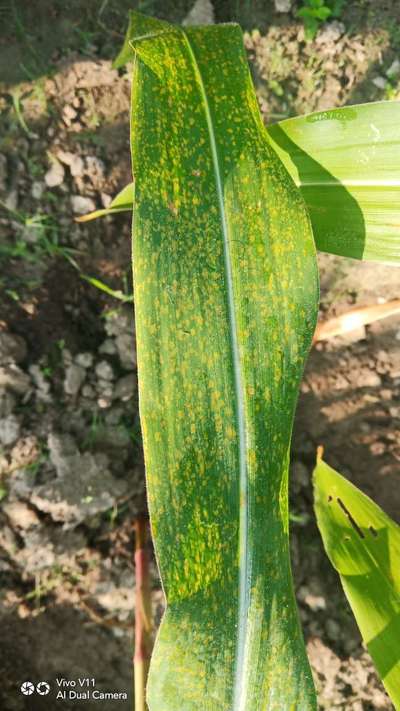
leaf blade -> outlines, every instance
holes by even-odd
[[[400,264],[400,101],[388,101],[356,106],[349,106],[286,120],[268,127],[267,131],[272,144],[295,182],[299,186],[310,213],[317,249],[339,255],[359,259],[381,261],[393,264]]]
[[[301,197],[267,144],[237,26],[166,31],[137,43],[132,99],[132,159],[135,178],[135,208],[133,258],[140,406],[152,531],[168,604],[150,668],[148,701],[151,711],[175,711],[267,709],[315,709],[315,692],[298,621],[291,582],[288,543],[287,488],[288,450],[299,381],[316,322],[318,290],[315,253],[308,219]],[[245,426],[245,443],[239,430]]]
[[[314,473],[314,503],[318,525],[327,554],[340,576],[344,591],[353,611],[365,643],[380,674],[387,691],[396,707],[400,706],[400,527],[392,520],[368,497],[319,458]]]

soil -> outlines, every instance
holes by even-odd
[[[129,73],[110,67],[122,41],[129,2],[38,0],[34,3],[12,2],[5,8],[0,38],[0,404],[0,677],[0,708],[4,711],[22,711],[69,707],[55,699],[56,678],[94,677],[100,690],[128,693],[118,707],[132,709],[132,633],[134,621],[133,520],[146,510],[138,408],[130,259],[130,226],[125,214],[80,226],[74,221],[79,205],[101,207],[130,180],[128,121],[129,107]],[[314,519],[310,481],[316,446],[323,443],[327,460],[380,504],[394,519],[399,520],[400,394],[400,318],[394,316],[370,327],[313,347],[304,376],[293,438],[291,490],[292,559],[300,613],[318,691],[320,708],[362,711],[392,708],[364,647],[339,582],[324,553]],[[344,5],[340,17],[321,26],[314,40],[306,43],[294,0],[288,13],[277,13],[274,2],[239,3],[223,0],[213,3],[217,21],[241,20],[261,109],[267,123],[303,112],[371,100],[400,98],[400,73],[395,63],[400,51],[400,6],[394,1],[358,0]],[[400,296],[396,269],[321,255],[321,320],[343,312],[352,306],[372,304]],[[153,0],[144,11],[181,22],[194,3]],[[53,686],[50,697],[22,696],[18,687],[26,681],[47,681]],[[154,617],[159,621],[163,603],[154,560],[151,565]],[[124,295],[122,302],[83,278],[89,276]],[[93,708],[76,700],[70,708]]]

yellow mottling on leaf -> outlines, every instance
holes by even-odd
[[[234,428],[230,426],[229,425],[226,429],[226,435],[228,438],[229,439],[233,440],[236,436],[236,432]]]

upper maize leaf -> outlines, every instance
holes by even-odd
[[[271,142],[295,182],[300,188],[309,211],[317,249],[343,256],[366,260],[375,260],[395,264],[400,264],[400,101],[381,102],[340,108],[285,120],[267,128]]]
[[[133,73],[131,142],[135,189],[133,241],[134,288],[141,417],[152,533],[168,606],[156,642],[149,678],[148,703],[151,711],[309,711],[316,708],[315,694],[294,600],[289,562],[287,492],[288,452],[299,382],[316,323],[318,292],[316,257],[309,219],[301,196],[266,139],[247,65],[240,28],[234,25],[187,29],[155,27],[145,36],[136,30],[134,14],[129,28],[136,56]]]
[[[400,527],[392,520],[369,498],[319,458],[314,473],[315,507],[318,524],[327,554],[340,576],[343,587],[353,611],[364,640],[396,709],[400,709]]]

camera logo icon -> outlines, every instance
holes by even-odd
[[[21,684],[20,690],[22,694],[28,696],[34,694],[35,691],[42,696],[48,695],[50,691],[50,686],[48,682],[42,681],[37,683],[35,688],[35,684],[30,681],[26,681]]]
[[[46,682],[44,681],[37,683],[36,690],[39,695],[44,695],[42,696],[49,694],[50,690],[50,685]]]
[[[31,695],[35,692],[35,687],[33,683],[29,681],[25,681],[27,682],[23,682],[20,688],[22,694],[25,695]]]

